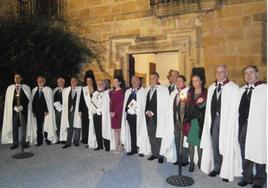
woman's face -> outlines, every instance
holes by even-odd
[[[116,88],[120,87],[120,83],[118,79],[115,78],[113,81],[113,86]]]
[[[87,77],[86,82],[88,86],[93,86],[93,82],[92,78],[88,78]]]
[[[202,82],[200,78],[201,77],[195,76],[193,76],[192,79],[192,84],[195,89],[198,89],[202,87]]]

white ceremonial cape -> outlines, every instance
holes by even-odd
[[[71,86],[64,88],[62,92],[62,109],[60,135],[60,141],[67,141],[67,128],[69,128],[68,111],[68,107],[69,95],[71,91]],[[82,89],[82,87],[78,86],[77,85],[76,92],[76,102],[74,116],[73,127],[76,128],[81,128],[81,121],[82,123],[81,117],[79,114],[79,106]]]
[[[53,143],[56,143],[58,139],[56,133],[57,127],[56,129],[55,114],[53,104],[53,92],[51,88],[47,86],[46,86],[41,90],[43,91],[46,102],[48,109],[48,115],[45,116],[44,121],[43,127],[43,131],[48,133],[48,137],[47,139]],[[36,118],[33,114],[32,119],[32,126],[36,134],[37,126]],[[36,92],[38,92],[38,87],[35,87],[32,91],[32,101],[33,103],[33,99]],[[36,144],[36,141],[35,142]]]
[[[174,118],[173,113],[174,115],[173,108],[175,98],[178,93],[178,91],[176,88],[170,95],[168,105],[168,117],[166,125],[165,133],[162,139],[160,154],[166,157],[167,158],[167,162],[176,162],[177,160],[177,152],[175,143],[174,128]],[[186,87],[180,92],[183,93],[185,97],[187,97],[187,93],[189,89],[190,88]],[[188,137],[184,137],[183,147],[188,147],[188,143],[186,142],[186,138]]]
[[[145,106],[146,100],[145,89],[141,87],[137,92],[136,94],[137,110],[136,108],[137,114],[136,112],[137,118],[137,125],[136,129],[137,141],[137,147],[139,148],[139,152],[140,154],[149,155],[151,152],[151,148],[148,135],[145,117]],[[130,130],[128,122],[126,118],[127,118],[127,113],[125,112],[127,101],[131,93],[132,89],[131,87],[130,89],[126,90],[124,100],[122,117],[121,126],[121,138],[120,138],[126,152],[130,152],[131,150],[131,141]]]
[[[239,96],[239,88],[236,84],[231,81],[227,82],[223,87],[221,95],[221,116],[220,120],[219,151],[222,156],[222,164],[220,173],[220,177],[233,182],[234,176],[241,176],[242,170],[242,165],[240,147],[238,141],[238,134],[237,111],[237,100]],[[213,93],[216,87],[214,82],[209,88],[208,91],[206,107],[205,119],[203,127],[203,131],[201,139],[200,147],[203,149],[201,165],[201,170],[207,174],[211,172],[214,168],[213,156],[212,141],[211,133],[210,131],[212,118],[211,115],[211,104]]]
[[[261,164],[267,164],[267,105],[267,85],[265,84],[260,84],[253,89],[250,104],[250,108],[249,112],[247,129],[245,149],[245,158],[256,163]],[[243,86],[240,90],[240,94],[239,103],[240,101],[242,96],[245,91],[246,86]]]
[[[2,133],[1,142],[3,144],[9,144],[13,143],[13,100],[15,88],[15,84],[13,84],[8,87],[6,92],[4,109]],[[31,143],[32,144],[33,144],[36,136],[32,130],[32,126],[31,121],[32,114],[31,95],[31,91],[30,87],[22,83],[21,88],[27,97],[29,101],[28,108],[27,116],[26,135],[26,141]]]
[[[112,129],[111,124],[110,107],[110,103],[109,90],[108,92],[107,90],[103,92],[102,99],[102,107],[101,105],[102,113],[102,137],[110,141],[110,150],[115,150],[115,141],[114,132]],[[91,122],[90,120],[89,134],[88,139],[88,143],[90,148],[96,148],[97,146],[96,136],[95,134],[94,123],[93,118]],[[92,102],[95,104],[97,100],[96,99],[98,94],[98,90],[93,93]],[[92,109],[93,107],[95,105],[92,105]]]

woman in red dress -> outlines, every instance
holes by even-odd
[[[116,152],[119,152],[121,149],[120,135],[121,129],[121,123],[123,107],[124,97],[124,81],[118,77],[115,77],[113,81],[113,84],[114,88],[110,93],[110,105],[111,123],[112,129],[114,130],[115,136]]]

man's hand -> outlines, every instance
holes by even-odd
[[[82,112],[79,112],[79,116],[82,117]]]
[[[155,114],[151,111],[147,111],[146,114],[148,117],[153,117],[154,115]]]
[[[47,116],[48,114],[48,112],[46,112],[45,111],[44,116]]]

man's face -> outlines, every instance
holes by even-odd
[[[226,68],[222,66],[218,66],[216,69],[216,77],[217,81],[222,81],[227,78],[227,72]]]
[[[178,77],[176,81],[176,87],[179,89],[183,89],[181,88],[185,87],[185,83],[182,78],[180,78]]]
[[[21,84],[22,80],[22,79],[21,75],[17,74],[14,75],[14,80],[15,84]]]
[[[174,84],[176,83],[176,80],[178,76],[177,72],[173,71],[172,71],[168,77],[169,81],[169,83]]]
[[[63,88],[65,84],[65,80],[63,78],[59,78],[58,77],[57,82],[58,87]]]
[[[44,77],[38,77],[37,79],[37,83],[38,87],[44,87],[44,86],[46,82]]]
[[[74,88],[78,85],[78,80],[75,78],[71,78],[71,87]]]
[[[159,81],[159,77],[158,79],[157,75],[152,74],[151,76],[150,74],[150,85],[153,85],[154,86],[158,84]]]
[[[139,88],[140,84],[140,79],[138,77],[134,76],[131,78],[131,83],[133,88]]]
[[[103,91],[105,87],[104,81],[98,81],[97,83],[97,87],[99,91]]]
[[[251,67],[248,67],[248,68],[244,70],[244,76],[245,82],[247,82],[249,84],[254,84],[257,80],[258,82],[258,79],[259,73],[255,71],[255,69]]]

